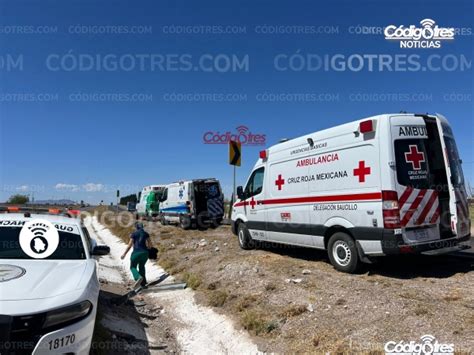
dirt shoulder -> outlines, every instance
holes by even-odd
[[[237,326],[250,331],[261,351],[273,352],[382,351],[386,341],[418,341],[422,335],[431,334],[441,342],[453,343],[457,352],[474,350],[474,259],[449,256],[428,257],[386,258],[377,264],[368,266],[358,275],[349,275],[335,271],[327,260],[326,253],[310,249],[266,245],[257,250],[245,251],[240,249],[228,226],[202,231],[184,231],[174,226],[162,226],[156,222],[145,222],[145,227],[160,250],[159,264],[178,279],[183,279],[194,289],[197,302],[212,307],[232,318]],[[113,223],[115,217],[108,216],[104,222],[113,232],[126,240],[132,228],[122,228]]]
[[[98,274],[101,288],[99,296],[98,310],[91,352],[96,355],[115,354],[126,354],[133,355],[178,353],[180,350],[173,330],[175,326],[174,321],[168,317],[166,308],[147,295],[143,295],[141,304],[136,297],[128,300],[124,297],[131,289],[131,281],[117,265],[117,261],[109,255],[98,258],[99,264]],[[90,229],[90,233],[100,244],[104,244],[94,230]]]

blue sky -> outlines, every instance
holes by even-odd
[[[398,111],[442,113],[450,120],[457,139],[467,180],[474,186],[473,130],[473,5],[472,1],[198,1],[66,1],[0,1],[0,202],[17,192],[34,193],[37,199],[60,198],[83,199],[90,202],[113,201],[117,187],[125,193],[137,192],[141,186],[154,183],[165,183],[184,178],[219,177],[228,193],[232,180],[232,169],[227,163],[227,145],[203,145],[203,134],[208,131],[234,131],[236,126],[245,125],[254,133],[266,134],[268,147],[283,137],[293,137],[371,115]],[[367,66],[360,70],[311,70],[309,58],[340,55],[369,55],[417,55],[422,65],[433,55],[446,59],[446,65],[437,70],[369,70]],[[452,41],[444,41],[439,49],[400,49],[398,42],[386,41],[382,33],[354,34],[358,26],[380,28],[390,25],[417,25],[424,18],[432,18],[440,27],[455,27],[463,31]],[[69,62],[68,54],[78,61],[81,56],[97,63],[109,55],[125,60],[118,70],[91,69],[80,70]],[[226,71],[198,64],[205,55],[221,58],[235,58],[245,65],[243,70]],[[180,102],[170,101],[169,94],[236,94],[238,98],[222,102],[203,100]],[[142,26],[148,33],[137,34],[96,33],[92,30],[73,30],[75,25],[87,27]],[[243,164],[238,170],[238,182],[243,184],[262,147],[244,147]],[[283,94],[314,94],[319,100],[262,101],[266,96]],[[145,95],[149,99],[136,102],[111,99],[110,94]],[[237,33],[211,33],[200,26],[235,26]],[[148,59],[152,55],[167,59],[165,69],[152,68]],[[278,34],[260,33],[279,26],[295,26]],[[170,30],[187,26],[197,33],[169,34]],[[127,60],[144,55],[146,64],[129,66]],[[34,33],[10,33],[18,28],[34,28]],[[110,95],[98,101],[85,100],[95,94]],[[192,70],[174,59],[192,61]],[[34,102],[18,99],[18,94],[28,95]],[[306,65],[299,67],[297,55],[302,55]],[[314,33],[300,33],[305,26],[312,28]],[[52,29],[45,35],[44,27]]]

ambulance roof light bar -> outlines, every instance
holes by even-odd
[[[262,160],[266,160],[268,158],[268,154],[267,150],[263,150],[259,152],[259,156]]]

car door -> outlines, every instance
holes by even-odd
[[[264,240],[266,237],[266,221],[264,200],[265,196],[264,180],[265,176],[265,167],[262,166],[255,169],[252,173],[248,181],[244,191],[245,200],[244,201],[244,213],[247,218],[247,227],[253,239]]]

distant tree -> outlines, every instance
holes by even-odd
[[[25,204],[29,202],[29,197],[26,195],[17,194],[12,196],[11,196],[8,201],[8,203],[15,204]]]
[[[125,196],[121,198],[120,199],[120,203],[121,205],[125,205],[129,202],[137,203],[138,200],[136,194],[132,194]]]

